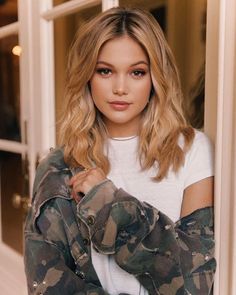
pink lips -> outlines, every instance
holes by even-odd
[[[130,103],[123,101],[113,101],[108,103],[110,104],[110,105],[114,110],[119,111],[123,111],[127,109],[129,107]]]

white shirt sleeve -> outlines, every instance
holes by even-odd
[[[185,173],[184,189],[190,185],[203,179],[214,175],[214,157],[213,146],[208,137],[202,132],[195,130],[195,137],[192,146],[186,155],[185,164]]]

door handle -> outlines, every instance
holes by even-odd
[[[14,193],[12,199],[12,204],[15,209],[19,209],[23,208],[24,212],[27,213],[29,208],[31,207],[31,205],[30,198],[28,197],[23,197],[19,194],[18,193]]]

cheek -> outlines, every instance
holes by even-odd
[[[108,82],[107,84],[106,81],[98,79],[92,79],[90,83],[91,88],[91,92],[93,99],[99,98],[104,96],[107,92],[109,88]]]
[[[144,100],[148,100],[150,96],[152,85],[151,81],[148,80],[146,81],[142,84],[138,85],[138,87],[136,87],[135,92],[136,92],[136,96],[141,97],[143,97]]]
[[[97,81],[97,79],[94,79],[90,81],[90,86],[91,96],[94,104],[97,109],[101,112],[104,107],[104,103],[105,93],[107,93],[105,87],[101,81]]]
[[[97,83],[96,79],[92,79],[90,82],[90,84],[91,94],[93,98],[97,96],[98,95],[96,94],[100,92],[99,87],[99,83]]]

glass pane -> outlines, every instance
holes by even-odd
[[[18,37],[17,35],[13,35],[5,38],[0,39],[0,106],[1,104],[0,113],[0,139],[5,139],[17,141],[21,141],[20,128],[20,109],[19,86],[19,56]]]
[[[16,22],[18,20],[17,9],[17,0],[1,0],[0,3],[0,27],[6,25]]]
[[[62,106],[63,96],[65,85],[65,75],[66,69],[67,59],[69,48],[72,42],[76,32],[80,24],[89,19],[93,17],[102,11],[102,4],[79,11],[80,12],[76,13],[65,17],[62,17],[54,21],[55,58],[55,81],[56,103],[56,122],[59,119],[61,111]]]
[[[7,152],[0,151],[0,188],[1,210],[2,237],[3,242],[21,254],[23,251],[23,245],[22,241],[23,233],[23,221],[25,212],[22,204],[16,205],[18,204],[13,205],[13,200],[14,194],[18,194],[22,196],[28,195],[28,183],[24,179],[22,167],[21,155],[16,154]]]
[[[204,107],[205,73],[205,48],[206,26],[206,14],[207,0],[183,0],[179,1],[159,0],[132,0],[128,1],[124,0],[119,1],[120,6],[125,6],[134,7],[149,10],[154,16],[160,24],[173,51],[179,69],[185,101],[184,105],[188,117],[192,125],[197,128],[202,128],[204,123]]]

